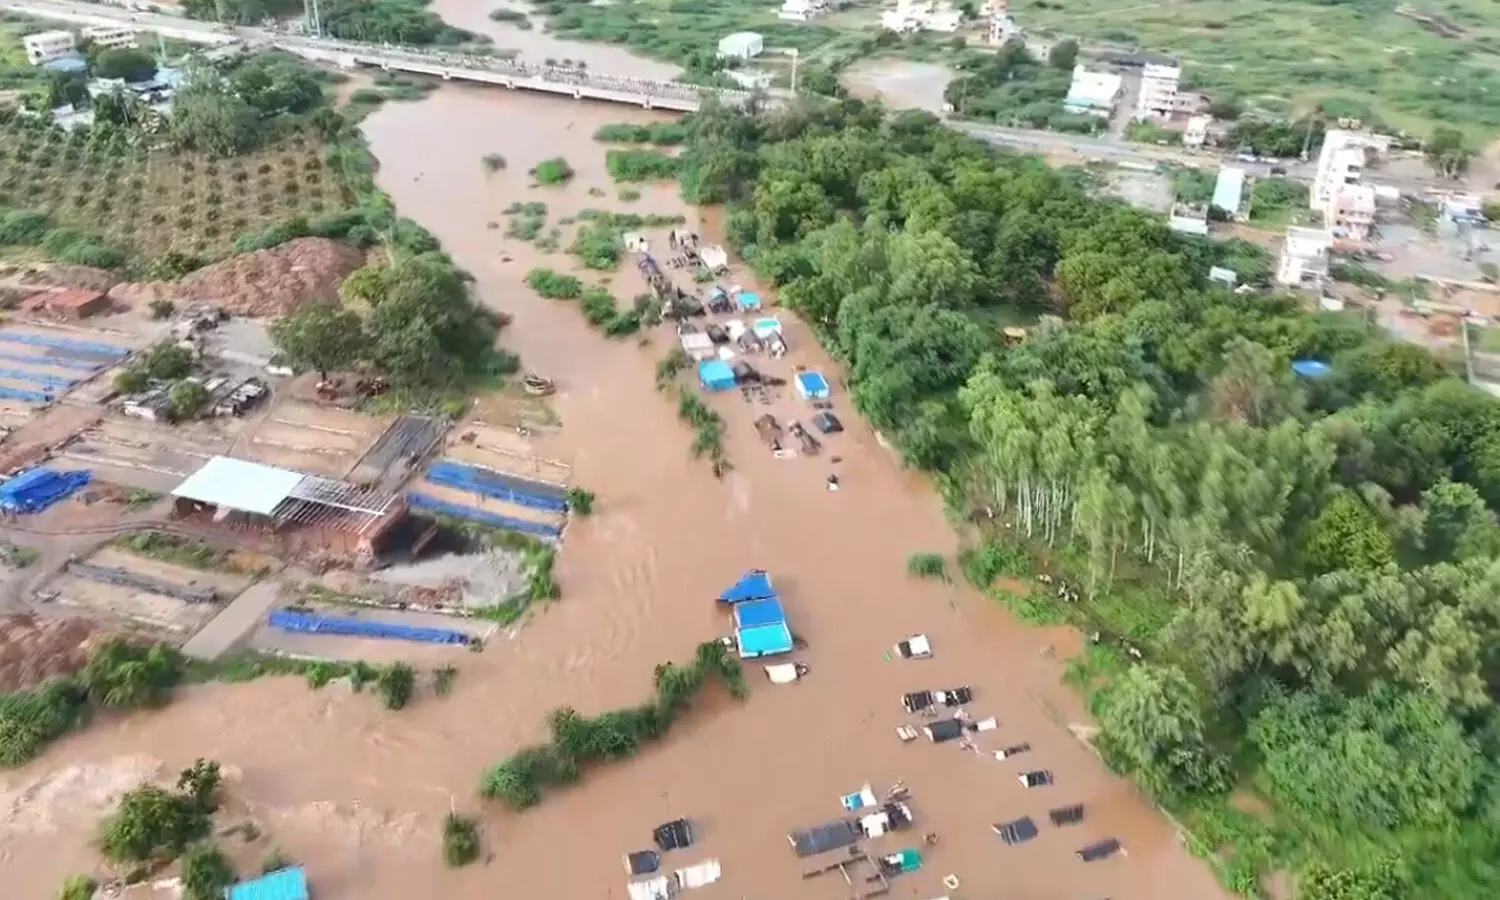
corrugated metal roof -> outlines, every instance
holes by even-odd
[[[255,880],[240,883],[226,890],[225,895],[228,900],[308,900],[309,896],[305,873],[303,867],[294,867],[276,871]]]
[[[270,516],[282,502],[289,498],[307,476],[293,471],[228,457],[212,457],[204,466],[190,476],[172,492],[173,496],[234,510]]]

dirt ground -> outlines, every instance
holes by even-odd
[[[95,623],[82,617],[42,617],[20,613],[0,616],[0,692],[9,692],[32,687],[50,677],[75,671],[85,666],[92,648],[108,634]]]
[[[351,246],[327,239],[310,237],[297,239],[269,250],[237,255],[193,273],[178,281],[122,284],[111,290],[110,297],[130,304],[144,305],[155,299],[206,301],[217,304],[231,314],[255,317],[284,315],[309,302],[337,300],[339,287],[346,276],[363,264],[363,254]]]
[[[170,425],[156,424],[119,415],[106,415],[93,427],[85,428],[60,456],[92,470],[98,480],[163,493],[169,491],[213,456],[227,453],[244,422],[230,418]]]
[[[549,458],[537,448],[535,440],[520,435],[516,431],[476,421],[466,421],[456,426],[449,436],[445,457],[455,461],[479,466],[519,477],[565,487],[572,481],[572,467],[565,462]]]
[[[375,417],[324,405],[318,405],[280,398],[269,411],[246,428],[236,441],[233,454],[243,458],[296,471],[336,478],[343,478],[366,453],[395,418],[391,416]]]

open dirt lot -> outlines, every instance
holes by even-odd
[[[392,421],[392,417],[373,417],[332,407],[315,405],[292,400],[283,400],[247,429],[236,442],[233,455],[295,471],[335,478],[343,478],[375,443]]]
[[[222,605],[244,590],[253,581],[248,575],[225,572],[207,572],[136,555],[115,547],[104,547],[84,561],[89,566],[123,571],[130,578],[141,579],[137,584],[110,583],[90,576],[85,569],[71,568],[46,586],[45,592],[56,595],[55,602],[62,605],[80,607],[107,619],[124,620],[184,638],[208,622]],[[219,598],[215,603],[190,602],[170,594],[172,588],[194,591],[213,590]],[[152,584],[160,586],[160,590],[149,589]]]
[[[14,691],[34,686],[49,677],[75,671],[86,664],[91,649],[104,635],[93,622],[81,617],[40,617],[28,614],[14,614],[0,617],[0,691]]]
[[[94,427],[86,429],[60,456],[89,468],[99,480],[160,493],[168,492],[213,456],[227,453],[233,442],[234,433],[243,425],[239,420],[228,419],[169,426],[111,415],[104,418]]]

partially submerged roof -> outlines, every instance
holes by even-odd
[[[734,603],[776,596],[769,574],[764,570],[751,570],[744,575],[732,586],[724,591],[718,598],[721,602]]]
[[[1211,205],[1230,213],[1237,212],[1241,205],[1246,174],[1244,169],[1226,166],[1220,169],[1215,184]]]
[[[306,476],[294,471],[229,457],[215,456],[172,491],[172,496],[233,510],[269,516],[273,514],[278,506],[290,497]]]
[[[228,900],[308,900],[309,896],[305,873],[303,867],[291,867],[272,872],[259,878],[232,886],[225,893]]]

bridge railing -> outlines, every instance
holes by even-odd
[[[708,93],[730,103],[743,103],[751,96],[748,92],[680,83],[605,74],[580,67],[532,64],[497,56],[455,53],[389,45],[372,45],[321,38],[305,38],[306,42],[320,49],[346,53],[376,64],[383,60],[402,61],[414,64],[439,66],[456,70],[483,71],[511,77],[536,78],[551,82],[623,91],[648,96],[696,100]]]

